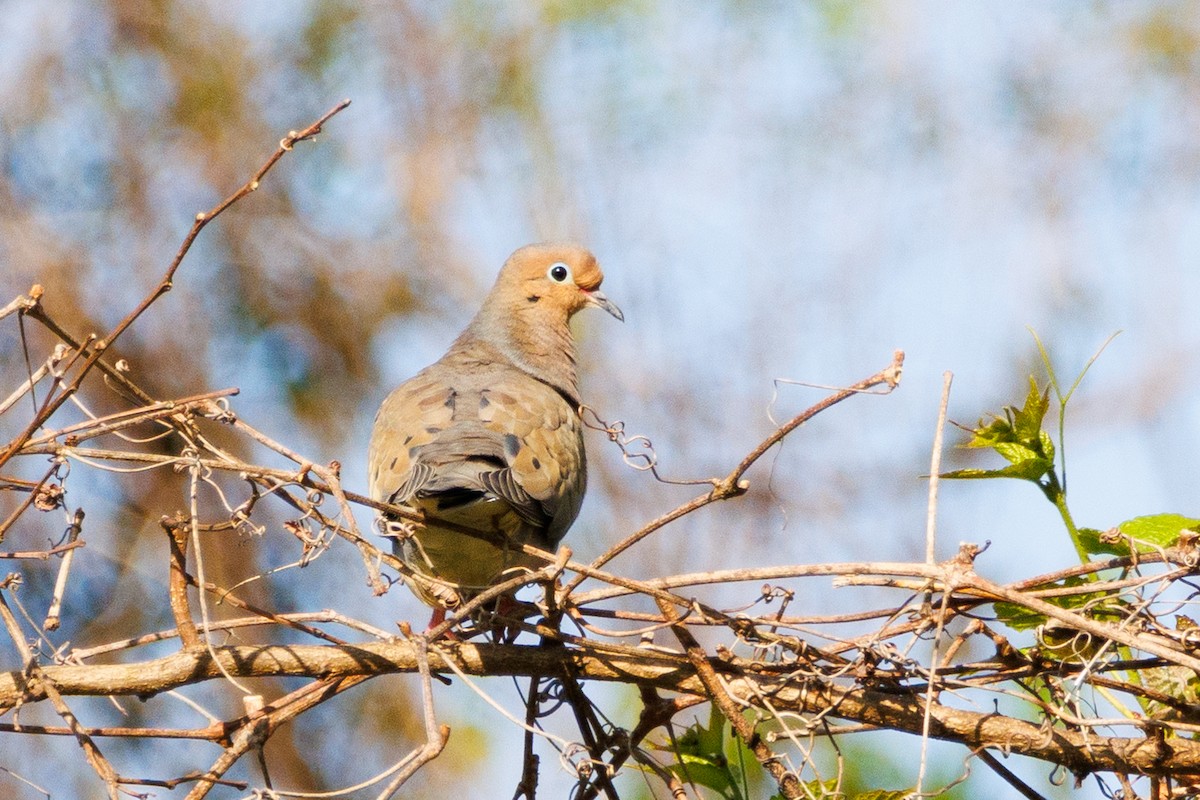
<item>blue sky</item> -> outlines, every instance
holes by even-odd
[[[1200,144],[1199,12],[1185,3],[808,3],[620,4],[613,13],[548,27],[531,5],[454,4],[430,15],[437,60],[420,92],[389,49],[406,45],[410,29],[382,13],[350,29],[317,75],[293,69],[287,58],[319,3],[193,5],[196,43],[235,33],[250,65],[245,91],[268,139],[199,142],[162,122],[180,90],[162,62],[115,49],[115,22],[85,5],[6,1],[0,7],[0,123],[11,203],[32,222],[0,228],[0,286],[9,297],[40,276],[42,254],[54,248],[87,250],[77,281],[109,300],[117,318],[152,284],[195,212],[232,187],[216,182],[203,153],[244,151],[243,164],[344,96],[355,101],[313,146],[296,153],[269,178],[287,190],[299,227],[277,226],[271,202],[255,196],[236,212],[256,226],[252,255],[280,285],[302,284],[309,256],[344,265],[342,291],[371,293],[374,279],[401,269],[423,302],[417,315],[393,317],[365,344],[381,377],[373,390],[345,400],[335,437],[310,434],[291,417],[276,358],[282,347],[302,374],[321,336],[283,328],[262,339],[222,338],[205,353],[212,385],[240,385],[239,413],[320,458],[343,461],[347,485],[362,487],[369,420],[387,388],[436,358],[470,315],[508,253],[529,240],[572,238],[588,242],[607,270],[606,293],[626,311],[624,326],[600,314],[579,320],[586,396],[599,412],[654,440],[666,473],[697,478],[726,471],[769,430],[774,378],[843,385],[883,368],[896,347],[908,352],[903,386],[889,398],[862,398],[817,418],[753,473],[753,526],[736,506],[689,518],[623,565],[636,575],[669,563],[672,573],[762,562],[918,559],[923,552],[925,474],[944,370],[956,374],[950,417],[965,423],[1022,398],[1028,373],[1042,375],[1028,327],[1039,332],[1067,383],[1112,332],[1123,331],[1099,359],[1071,405],[1068,430],[1071,505],[1078,522],[1103,529],[1141,513],[1195,513],[1200,407],[1191,377],[1200,365]],[[962,540],[993,542],[979,568],[1001,581],[1066,566],[1075,556],[1052,508],[1030,487],[1015,482],[943,486],[939,554],[947,557]],[[619,454],[598,435],[589,441],[596,477],[571,543],[589,557],[691,494],[621,467]],[[470,137],[425,138],[428,124],[499,64],[473,50],[471,13],[491,35],[511,34],[530,58],[529,96],[485,115]],[[218,231],[207,232],[148,329],[168,328],[221,290],[222,265],[234,257]],[[122,157],[120,129],[143,126],[139,152],[153,208],[149,228],[132,229],[108,210],[119,201],[104,173]],[[62,58],[49,113],[31,107],[23,87],[47,52]],[[854,608],[862,599],[812,583],[812,611]],[[772,412],[783,417],[820,397],[813,390],[783,386]],[[404,216],[416,196],[436,209],[424,229]],[[377,603],[359,611],[381,622],[398,613]],[[420,616],[416,600],[391,594],[405,615]],[[328,575],[319,597],[337,597],[341,586]]]

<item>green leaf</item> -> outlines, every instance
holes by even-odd
[[[725,800],[744,800],[745,794],[741,787],[741,779],[726,752],[726,736],[728,721],[713,702],[710,707],[710,718],[707,726],[697,721],[676,737],[673,743],[648,743],[654,749],[673,753],[676,763],[666,765],[667,769],[685,781],[689,781],[717,792]]]
[[[993,445],[994,450],[1012,464],[1021,464],[1029,461],[1036,460],[1040,457],[1038,452],[1022,444],[1014,442],[999,442]]]
[[[980,479],[1003,478],[1016,478],[1035,482],[1052,467],[1050,463],[1038,458],[1000,469],[987,470],[983,469],[969,468],[943,473],[938,477],[950,479]]]
[[[1013,424],[1014,432],[1018,441],[1025,442],[1034,442],[1039,440],[1045,415],[1049,407],[1049,386],[1043,391],[1038,388],[1036,379],[1030,376],[1030,390],[1022,409],[1014,413]]]
[[[989,423],[985,424],[982,418],[973,432],[973,439],[965,445],[972,448],[990,448],[1001,442],[1010,442],[1015,441],[1015,434],[1009,419],[997,417]],[[1007,406],[1004,411],[1007,415],[1010,410]]]
[[[995,602],[994,609],[999,620],[1014,630],[1028,630],[1033,629],[1045,623],[1048,619],[1045,615],[1034,612],[1018,604],[1006,602]]]
[[[1200,685],[1193,670],[1175,665],[1165,667],[1147,668],[1139,671],[1139,677],[1146,687],[1170,696],[1193,707],[1200,699]],[[1165,703],[1139,698],[1143,710],[1152,718],[1169,721],[1178,719],[1182,716],[1177,708]]]
[[[966,447],[992,449],[1011,464],[1008,468],[991,470],[967,469],[943,473],[941,477],[953,479],[974,479],[1013,478],[1026,480],[1042,485],[1043,478],[1054,470],[1055,448],[1051,436],[1041,428],[1049,405],[1049,388],[1040,390],[1035,379],[1030,377],[1030,390],[1021,409],[1010,406],[1002,408],[1002,416],[996,416],[987,424],[981,419],[972,432],[972,437]]]
[[[722,754],[726,720],[713,703],[711,707],[709,725],[705,726],[698,721],[691,725],[676,738],[678,749],[678,754],[684,754],[709,757]]]
[[[1188,530],[1200,532],[1200,519],[1169,513],[1138,517],[1121,523],[1113,530],[1121,535],[1115,535],[1086,527],[1079,529],[1080,541],[1088,553],[1127,556],[1131,553],[1131,539],[1138,553],[1155,553],[1158,549],[1175,545],[1183,531]]]
[[[838,778],[831,778],[824,781],[816,780],[809,781],[805,783],[806,790],[804,796],[818,798],[831,798],[843,796],[837,793],[838,785]],[[783,795],[778,793],[771,796],[770,800],[784,800]]]
[[[854,800],[902,800],[913,795],[915,789],[895,790],[886,790],[878,789],[862,793],[859,793],[854,796]]]
[[[1080,544],[1085,548],[1086,552],[1093,555],[1100,554],[1107,554],[1121,557],[1130,555],[1130,549],[1126,540],[1122,539],[1118,541],[1105,541],[1101,530],[1090,528],[1079,528],[1078,531]]]
[[[1161,547],[1169,547],[1177,543],[1180,535],[1183,531],[1188,530],[1200,532],[1200,519],[1187,517],[1177,514],[1166,513],[1139,517],[1120,523],[1117,527],[1122,533],[1139,542],[1144,543]]]
[[[679,776],[681,780],[690,781],[720,793],[722,797],[741,797],[735,786],[729,766],[723,759],[719,762],[709,758],[687,754],[677,754],[678,761],[665,767],[671,772]]]
[[[1055,458],[1055,447],[1051,435],[1043,429],[1039,435],[1042,457],[1052,465]]]
[[[956,470],[940,474],[938,477],[946,479],[988,479],[1006,477],[1012,477],[1008,474],[1012,467],[999,470],[990,470],[971,468]]]
[[[1110,643],[1107,639],[1093,636],[1052,620],[1040,629],[1036,649],[1038,656],[1042,658],[1050,658],[1060,662],[1073,663],[1082,663],[1095,658]]]
[[[1048,619],[1045,615],[1032,611],[1019,604],[1001,601],[993,604],[997,617],[1007,625],[1015,630],[1028,630],[1047,623]],[[1059,597],[1042,597],[1045,602],[1067,610],[1077,609],[1087,605],[1091,606],[1089,616],[1100,617],[1105,615],[1103,601],[1111,595],[1103,591]],[[1085,586],[1090,582],[1080,577],[1071,577],[1061,581],[1032,587],[1037,590]]]

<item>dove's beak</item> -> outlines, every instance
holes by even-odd
[[[623,312],[600,291],[596,290],[587,292],[588,304],[603,309],[620,321],[624,321]]]

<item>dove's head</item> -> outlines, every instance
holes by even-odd
[[[599,289],[603,276],[595,257],[585,248],[572,244],[536,244],[521,248],[510,256],[479,312],[448,353],[473,357],[481,347],[490,348],[512,364],[578,402],[574,342],[568,322],[575,313],[589,306],[600,307],[621,321],[624,315]]]
[[[599,289],[603,279],[603,274],[593,254],[583,247],[572,244],[535,244],[521,248],[511,255],[499,275],[494,292],[501,292],[516,306],[526,311],[568,319],[575,313],[589,306],[601,308],[623,322],[623,313]]]

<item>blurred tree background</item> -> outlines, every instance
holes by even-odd
[[[580,318],[584,397],[600,414],[652,439],[665,475],[699,478],[727,470],[781,418],[819,396],[778,379],[843,385],[884,367],[897,346],[909,353],[903,390],[884,400],[860,401],[822,416],[751,475],[752,493],[668,530],[620,568],[634,576],[769,563],[922,558],[928,454],[943,369],[957,374],[950,416],[966,423],[1018,395],[1038,361],[1026,325],[1037,330],[1067,374],[1121,328],[1076,398],[1069,433],[1074,513],[1097,529],[1158,509],[1195,513],[1200,416],[1194,376],[1200,366],[1200,11],[1190,2],[1071,3],[753,2],[668,3],[639,0],[504,2],[45,2],[0,0],[0,300],[44,284],[47,308],[77,334],[110,329],[159,279],[195,216],[245,181],[286,131],[307,124],[343,96],[355,103],[199,239],[169,294],[119,342],[136,380],[163,399],[236,385],[238,415],[317,461],[340,460],[347,489],[365,489],[365,446],[374,410],[389,388],[438,356],[473,311],[507,254],[526,241],[577,238],[597,253],[628,322]],[[72,484],[68,505],[88,505],[88,536],[67,606],[105,599],[62,635],[77,645],[169,625],[162,575],[143,570],[137,554],[164,548],[157,516],[186,503],[174,481],[110,476]],[[271,740],[276,785],[336,789],[387,765],[420,738],[411,679],[398,677],[354,691]],[[1051,570],[1075,559],[1052,510],[1022,485],[943,487],[942,557],[961,539],[994,542],[978,566],[1000,581],[1029,573],[1031,551]],[[459,684],[437,695],[453,734],[446,754],[418,776],[415,796],[484,796],[515,783],[519,735]],[[694,493],[625,467],[618,451],[593,435],[591,492],[568,542],[585,559]],[[339,544],[311,566],[247,588],[247,595],[276,610],[340,608],[385,628],[427,612],[404,590],[371,597],[355,552]],[[4,764],[56,789],[93,785],[71,742],[6,736]],[[229,583],[293,559],[269,537],[235,536],[208,564]],[[867,784],[906,786],[917,742],[888,741],[888,753],[859,752]],[[15,324],[0,327],[0,367],[9,387],[24,376],[23,342]],[[52,565],[27,570],[27,600],[48,595],[55,575]],[[840,597],[818,585],[797,603],[816,612],[837,609]],[[961,751],[935,746],[948,779],[961,771]],[[158,700],[128,715],[187,714]],[[0,795],[37,796],[0,772]],[[125,741],[108,745],[116,758],[150,757]],[[545,768],[547,797],[571,781]],[[186,763],[155,751],[156,773]],[[519,708],[515,692],[498,679],[488,686]],[[84,397],[103,413],[112,397]],[[1013,765],[1044,779],[1045,765]],[[983,797],[989,776],[966,784]]]

